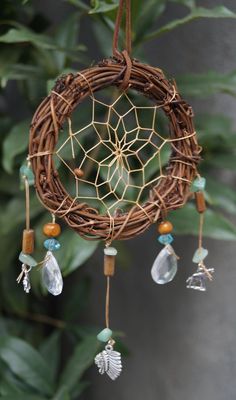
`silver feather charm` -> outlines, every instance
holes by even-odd
[[[96,356],[94,361],[97,366],[99,370],[99,373],[103,375],[105,373],[113,380],[117,379],[121,373],[122,372],[122,368],[121,355],[119,352],[113,350],[113,345],[108,343],[105,347],[105,349]]]

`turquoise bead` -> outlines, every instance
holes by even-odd
[[[35,179],[34,180],[34,175],[32,170],[29,166],[25,165],[22,165],[20,168],[20,175],[23,181],[24,176],[25,177],[26,177],[28,181],[29,185],[34,185]]]
[[[36,260],[31,256],[22,252],[19,255],[19,259],[22,263],[27,265],[31,267],[35,267],[38,264]]]
[[[192,182],[191,189],[193,192],[202,191],[205,189],[206,183],[206,179],[203,177],[199,177],[197,178]]]
[[[97,336],[97,339],[102,342],[108,342],[111,338],[113,333],[111,329],[107,328],[103,329]]]
[[[199,264],[202,261],[206,258],[208,254],[208,250],[201,247],[202,248],[197,249],[194,254],[192,259],[193,263]]]
[[[46,239],[44,242],[44,246],[47,250],[51,251],[55,251],[60,249],[61,245],[60,245],[59,241],[53,238],[49,238],[51,239]]]
[[[165,235],[160,235],[158,238],[159,243],[163,244],[164,245],[171,244],[173,241],[174,240],[172,235],[170,234],[163,234]]]

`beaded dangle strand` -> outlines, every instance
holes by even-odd
[[[212,275],[214,272],[214,268],[206,268],[204,261],[208,254],[208,250],[202,247],[202,242],[203,234],[204,218],[204,214],[206,210],[206,205],[204,195],[204,191],[206,183],[206,178],[199,176],[193,181],[192,187],[195,197],[196,204],[196,208],[199,214],[199,232],[198,247],[194,254],[192,259],[193,263],[198,265],[196,272],[186,280],[187,288],[196,290],[201,291],[206,291],[206,284],[207,280],[213,281],[211,280],[213,279]]]
[[[114,276],[115,272],[115,258],[117,254],[117,250],[113,247],[107,246],[104,250],[104,274],[106,278],[106,290],[105,313],[105,321],[106,327],[97,335],[97,339],[103,343],[107,343],[104,350],[98,354],[96,356],[94,361],[97,366],[99,370],[99,373],[103,375],[105,373],[113,380],[117,379],[121,373],[122,369],[121,354],[118,352],[113,350],[115,343],[114,339],[112,337],[113,333],[110,327],[110,320],[109,316],[110,306],[110,279]]]
[[[52,213],[52,221],[45,224],[43,228],[43,233],[47,238],[44,242],[44,247],[46,248],[47,252],[44,259],[42,267],[42,280],[44,285],[48,291],[50,293],[55,296],[61,294],[63,287],[63,280],[60,268],[56,259],[52,252],[59,250],[61,246],[58,240],[54,238],[59,236],[61,232],[61,228],[59,224],[55,222],[55,217]]]
[[[29,273],[33,267],[35,267],[38,263],[31,255],[34,251],[34,230],[30,226],[30,186],[34,184],[34,177],[29,160],[27,165],[23,165],[20,169],[20,178],[24,185],[26,210],[25,215],[26,215],[25,228],[23,231],[22,240],[22,250],[19,255],[19,260],[22,264],[21,268],[21,272],[16,280],[19,285],[22,279],[23,287],[25,292],[29,294],[31,287]]]
[[[52,214],[52,221],[44,225],[43,232],[47,238],[44,242],[44,247],[48,250],[43,261],[37,262],[31,255],[34,251],[34,231],[30,226],[30,186],[34,184],[34,175],[31,169],[31,165],[28,159],[27,165],[23,165],[20,169],[20,178],[24,185],[26,210],[25,214],[26,216],[25,228],[23,232],[22,243],[22,250],[19,255],[19,261],[22,263],[21,272],[16,280],[19,284],[23,277],[23,287],[25,292],[29,294],[31,287],[29,273],[33,267],[41,266],[42,272],[42,278],[43,284],[50,293],[54,295],[58,295],[62,292],[63,282],[61,272],[56,259],[52,252],[60,249],[60,243],[55,238],[62,232],[59,224],[55,223],[55,216]]]

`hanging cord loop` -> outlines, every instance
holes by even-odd
[[[127,51],[128,55],[131,55],[131,5],[130,0],[120,0],[115,24],[115,28],[113,38],[113,56],[120,59],[121,58],[121,54],[118,49],[118,45],[119,35],[122,19],[122,17],[124,10],[124,3],[126,4],[125,11],[126,15],[125,30],[126,32],[125,49]]]
[[[120,0],[116,19],[114,32],[113,39],[113,57],[119,60],[124,62],[125,66],[123,76],[123,80],[121,85],[121,89],[126,90],[128,86],[131,73],[132,63],[131,58],[131,4],[131,0]],[[119,36],[122,20],[122,18],[124,11],[125,8],[126,21],[125,22],[125,48],[121,53],[118,49]]]

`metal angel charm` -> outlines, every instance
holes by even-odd
[[[119,352],[113,350],[113,346],[114,342],[110,341],[109,341],[104,350],[98,354],[97,355],[94,360],[99,370],[99,373],[103,375],[105,373],[113,380],[117,379],[121,373],[122,372],[122,368],[121,355]]]
[[[206,283],[207,279],[211,281],[212,279],[212,275],[214,272],[215,271],[214,268],[211,268],[207,269],[203,263],[199,263],[198,268],[196,273],[195,273],[186,280],[187,285],[187,289],[188,288],[200,291],[206,291]]]

